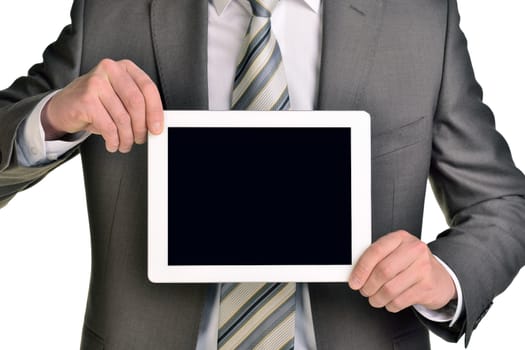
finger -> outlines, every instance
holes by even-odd
[[[398,247],[402,243],[402,239],[401,235],[396,233],[387,234],[379,239],[369,247],[367,249],[359,259],[352,271],[349,282],[350,287],[355,290],[361,289],[368,279],[376,265]]]
[[[117,95],[112,86],[108,84],[108,85],[99,91],[99,98],[103,106],[112,120],[117,129],[119,141],[118,148],[119,151],[124,153],[129,152],[133,144],[134,138],[131,122],[131,118],[127,110],[123,104],[121,98]]]
[[[147,128],[154,134],[158,134],[162,132],[164,120],[163,108],[160,94],[157,87],[148,75],[131,61],[127,60],[123,60],[122,63],[143,94],[146,106],[146,118]]]
[[[113,120],[102,104],[92,104],[88,113],[93,116],[92,121],[87,130],[94,134],[98,134],[102,136],[105,141],[107,151],[113,153],[117,151],[119,147],[119,136],[117,128]]]
[[[422,294],[418,284],[414,284],[384,306],[389,312],[396,313],[401,311],[413,305],[418,304],[419,295]]]
[[[419,273],[417,266],[413,264],[399,274],[394,278],[383,285],[376,293],[369,297],[369,302],[371,306],[378,308],[384,307],[398,298],[409,289],[418,283],[422,278]]]
[[[377,293],[380,288],[408,268],[422,254],[427,254],[425,244],[419,240],[415,239],[416,240],[404,241],[392,252],[377,264],[371,273],[367,281],[360,290],[363,295],[368,297]]]
[[[117,126],[122,134],[120,152],[126,152],[130,150],[134,141],[138,141],[138,143],[144,143],[146,132],[146,112],[145,99],[137,84],[127,71],[122,63],[109,60],[103,60],[100,64],[103,68],[114,91],[120,100],[126,111],[126,114],[121,113],[114,115],[110,113],[115,119]],[[129,138],[131,136],[131,143]]]

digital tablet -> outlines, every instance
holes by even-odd
[[[160,283],[233,282],[347,282],[353,264],[371,243],[370,119],[367,113],[359,111],[166,111],[164,132],[157,136],[150,135],[148,143],[148,276],[151,281]]]

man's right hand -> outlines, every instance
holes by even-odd
[[[125,153],[130,151],[133,143],[141,144],[145,142],[148,130],[154,134],[162,133],[163,126],[163,108],[159,92],[155,84],[144,71],[129,60],[115,61],[108,59],[104,59],[88,73],[76,79],[62,90],[52,97],[43,110],[41,118],[46,140],[58,139],[68,133],[75,133],[81,131],[88,131],[92,133],[101,135],[105,140],[106,148],[110,153],[118,151]]]

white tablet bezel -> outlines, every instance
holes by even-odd
[[[359,257],[371,243],[371,197],[370,116],[364,111],[288,111],[284,112],[266,111],[165,111],[165,119],[164,132],[157,136],[149,134],[148,145],[148,279],[155,283],[259,282],[347,282],[352,265],[274,265],[212,266],[168,266],[168,149],[167,128],[174,127],[351,127],[351,182],[352,238],[352,264],[356,262]]]

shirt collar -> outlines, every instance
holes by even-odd
[[[215,8],[216,12],[220,16],[223,12],[233,0],[209,0]],[[320,6],[321,0],[300,0],[303,2],[310,8],[313,12],[318,13],[320,9]]]

